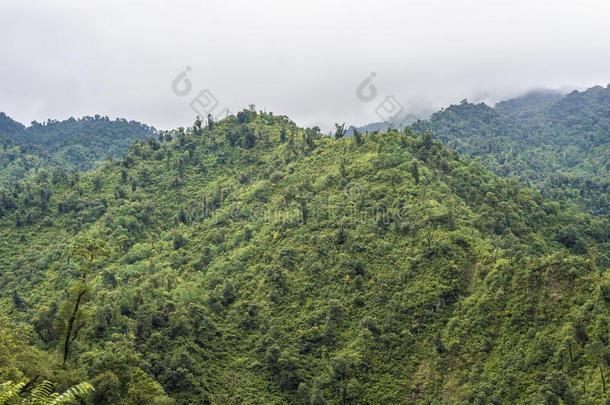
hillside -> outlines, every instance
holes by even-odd
[[[432,139],[428,133],[417,137],[410,129],[338,139],[322,138],[317,131],[299,128],[286,117],[245,110],[222,121],[162,134],[158,140],[137,141],[126,155],[86,174],[40,175],[0,190],[0,239],[0,355],[0,380],[33,376],[38,371],[64,388],[86,379],[97,389],[86,401],[91,404],[245,404],[530,403],[604,403],[608,400],[610,287],[610,229],[607,219],[583,214],[566,201],[548,202],[537,192],[497,176]],[[469,105],[453,107],[480,118],[482,131],[495,110]]]
[[[157,131],[153,128],[137,122],[120,119],[111,120],[107,117],[85,117],[78,119],[71,118],[63,121],[48,120],[44,123],[33,122],[31,126],[26,127],[0,112],[0,185],[6,185],[34,174],[39,169],[45,169],[48,173],[59,167],[66,171],[87,171],[99,166],[109,157],[117,158],[127,152],[135,140],[157,135]]]
[[[0,112],[0,133],[5,134],[17,134],[22,133],[25,129],[24,125],[14,120],[8,116],[4,112]]]
[[[549,90],[533,90],[519,97],[506,100],[497,103],[494,108],[496,111],[503,115],[524,120],[531,118],[535,120],[539,119],[539,115],[544,113],[549,108],[564,97],[560,92]]]
[[[519,98],[500,102],[493,108],[483,104],[463,103],[451,106],[434,114],[428,121],[419,121],[412,126],[417,133],[429,130],[447,146],[480,161],[487,168],[502,176],[517,178],[524,184],[541,191],[544,197],[552,199],[568,199],[594,214],[610,216],[610,85],[606,87],[597,86],[582,92],[575,91],[564,96],[551,92],[534,92]]]

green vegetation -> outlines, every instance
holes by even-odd
[[[70,388],[66,391],[60,394],[53,391],[53,383],[44,380],[41,384],[35,387],[23,399],[23,393],[31,382],[14,383],[10,382],[0,384],[0,405],[20,404],[35,405],[58,405],[67,404],[88,393],[94,390],[92,386],[85,382],[76,385]]]
[[[58,176],[38,175],[0,190],[0,240],[0,380],[22,381],[39,373],[63,390],[85,379],[96,388],[84,401],[91,404],[166,404],[293,403],[297,404],[458,403],[603,403],[608,400],[610,293],[610,229],[607,218],[585,214],[565,199],[546,202],[539,193],[491,173],[478,164],[447,149],[428,134],[416,137],[410,129],[346,138],[343,126],[337,126],[338,140],[320,136],[318,129],[300,129],[286,117],[254,112],[251,108],[221,121],[165,133],[157,140],[137,141],[123,158],[110,160],[93,172]]]
[[[557,200],[569,199],[594,214],[610,216],[610,85],[605,88],[598,86],[582,92],[575,91],[565,96],[550,92],[534,92],[519,98],[498,103],[494,109],[484,104],[472,104],[464,101],[458,105],[453,105],[436,113],[427,121],[420,121],[411,125],[418,134],[428,130],[448,147],[479,160],[483,166],[504,177],[515,177],[527,186],[540,190],[545,198]]]
[[[154,136],[158,133],[154,128],[132,121],[121,119],[111,120],[107,117],[84,117],[80,119],[71,118],[64,121],[49,120],[44,123],[33,122],[28,128],[8,117],[4,113],[0,113],[0,185],[7,185],[34,174],[41,169],[48,173],[58,170],[70,172],[75,170],[86,171],[99,166],[109,157],[116,158],[127,152],[135,140]]]

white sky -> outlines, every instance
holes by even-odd
[[[208,88],[219,101],[218,113],[223,107],[235,111],[250,104],[292,117],[300,125],[330,128],[334,122],[361,124],[379,120],[374,108],[387,95],[393,94],[409,113],[419,113],[463,100],[492,102],[536,88],[582,88],[610,83],[610,1],[577,0],[563,1],[450,1],[430,0],[420,1],[218,0],[205,1],[117,0],[95,1],[1,0],[0,5],[0,109],[21,122],[97,114],[138,120],[165,129],[192,123],[195,113],[188,104],[202,90]],[[356,87],[372,72],[376,73],[373,83],[379,92],[376,99],[366,104],[356,97]],[[193,86],[190,94],[181,98],[171,91],[171,81],[188,66],[193,69],[187,75]]]

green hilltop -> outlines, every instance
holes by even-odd
[[[39,170],[51,171],[58,167],[66,171],[87,171],[102,165],[106,159],[119,157],[129,150],[135,140],[157,135],[157,131],[153,127],[133,121],[128,121],[122,118],[113,120],[97,115],[93,117],[71,118],[61,121],[51,120],[41,123],[34,121],[31,126],[27,127],[0,112],[0,185],[9,185],[17,181],[33,175]]]
[[[607,403],[609,390],[610,230],[607,218],[585,214],[568,200],[547,201],[538,192],[491,173],[480,164],[446,148],[427,132],[417,136],[410,129],[332,139],[296,126],[288,117],[256,112],[251,108],[219,122],[210,121],[136,142],[123,158],[110,160],[90,173],[44,172],[0,189],[0,381],[42,376],[57,383],[59,392],[85,379],[96,388],[83,402],[89,404],[242,404],[535,403]]]

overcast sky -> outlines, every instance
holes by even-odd
[[[196,113],[190,106],[194,99],[199,112],[204,104],[216,114],[227,108],[233,112],[250,104],[290,117],[301,125],[328,128],[335,122],[359,124],[380,120],[375,109],[389,96],[394,96],[405,112],[418,114],[466,99],[491,103],[535,88],[578,89],[610,83],[610,1],[488,1],[402,1],[264,0],[162,1],[156,0],[55,1],[1,0],[0,5],[0,109],[21,122],[97,114],[134,119],[165,129],[191,124]],[[374,77],[362,87],[367,97],[357,97],[357,87],[374,72]],[[202,101],[200,91],[209,89],[208,98]],[[182,72],[186,72],[186,80],[174,80]]]

